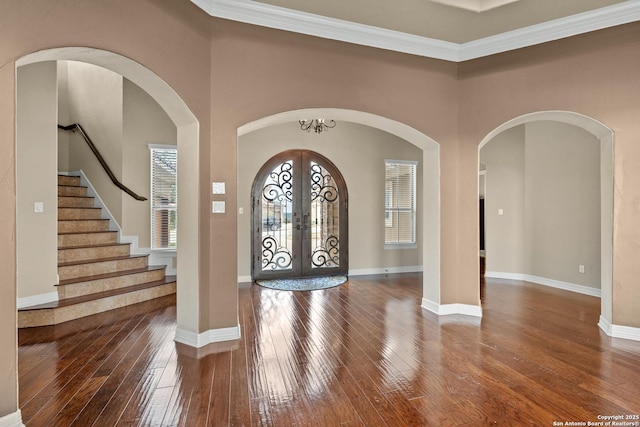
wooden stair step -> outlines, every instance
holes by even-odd
[[[79,246],[61,247],[58,248],[58,263],[72,262],[77,261],[92,260],[96,260],[121,256],[126,256],[130,255],[130,243],[123,243],[113,242],[101,244]]]
[[[125,274],[133,274],[141,272],[150,271],[160,269],[164,269],[166,266],[145,266],[147,267],[135,269],[116,272],[112,272],[101,274],[80,277],[60,280],[59,285],[67,285],[76,283],[80,282],[97,280],[102,279],[121,276]]]
[[[58,233],[80,232],[99,231],[109,231],[109,219],[76,219],[74,220],[58,220]]]
[[[148,255],[131,255],[129,256],[106,258],[98,260],[90,260],[67,262],[58,264],[58,273],[60,280],[64,280],[76,277],[102,274],[114,271],[122,271],[146,267]]]
[[[97,244],[104,243],[117,242],[117,231],[109,230],[104,231],[94,231],[58,233],[58,245],[63,247],[68,246],[73,246]]]
[[[58,175],[57,180],[58,185],[73,186],[80,186],[81,184],[81,177],[79,176],[67,175]]]
[[[18,311],[18,327],[23,328],[49,325],[53,325],[134,304],[176,293],[176,276],[167,276],[162,280],[156,281],[79,297],[63,299],[55,302],[22,308]]]
[[[58,185],[58,196],[77,196],[88,197],[88,191],[87,187],[80,186]]]
[[[97,207],[58,207],[58,220],[86,220],[101,219],[102,209]]]
[[[94,198],[87,196],[58,196],[58,208],[65,207],[65,208],[70,207],[85,207],[87,208],[94,207]]]
[[[98,293],[114,289],[127,287],[153,281],[162,280],[165,276],[165,270],[166,266],[148,266],[144,268],[108,273],[90,276],[85,276],[62,280],[56,285],[60,299],[69,298]]]

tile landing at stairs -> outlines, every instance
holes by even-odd
[[[101,208],[94,208],[93,197],[87,196],[87,188],[80,186],[80,178],[71,176],[58,176],[58,274],[61,282],[56,286],[60,301],[22,308],[18,310],[18,324],[19,328],[53,325],[176,293],[176,276],[165,276],[165,266],[148,266],[148,255],[131,255],[129,244],[118,243],[117,232],[109,230],[109,220],[102,219]]]

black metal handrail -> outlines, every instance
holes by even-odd
[[[119,181],[110,168],[102,156],[97,148],[79,123],[75,123],[66,126],[58,125],[58,128],[62,130],[74,132],[78,131],[85,141],[113,183],[122,190],[138,201],[146,201],[147,198],[138,195]]]

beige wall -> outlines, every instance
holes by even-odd
[[[315,151],[330,159],[341,172],[346,182],[349,196],[349,271],[368,270],[422,265],[421,245],[416,249],[384,250],[384,159],[418,161],[417,207],[422,205],[422,151],[413,145],[391,134],[366,126],[340,121],[333,130],[320,134],[302,132],[297,121],[269,127],[238,137],[238,206],[243,208],[244,214],[238,216],[238,276],[251,276],[250,258],[251,254],[250,230],[251,226],[250,193],[254,178],[264,163],[275,155],[285,150],[297,148]],[[421,223],[418,222],[416,234],[420,240]]]
[[[66,103],[67,118],[71,123],[61,123],[65,125],[79,122],[117,178],[123,175],[123,76],[104,68],[76,61],[67,61],[67,75],[60,87],[67,87],[67,92],[61,95]],[[82,169],[100,197],[104,202],[118,224],[122,224],[122,203],[121,190],[114,186],[112,182],[89,147],[78,133],[69,134],[69,160],[68,165],[71,172]]]
[[[506,121],[529,112],[556,109],[575,111],[595,118],[616,131],[615,169],[616,189],[614,229],[613,323],[640,328],[640,290],[636,285],[640,270],[637,260],[640,244],[640,213],[634,201],[640,198],[640,146],[635,143],[640,127],[637,117],[640,64],[640,24],[632,24],[460,64],[438,61],[214,19],[186,0],[169,2],[116,0],[105,2],[35,0],[28,2],[11,2],[0,15],[0,89],[3,94],[15,93],[14,62],[28,53],[59,46],[89,46],[115,52],[140,63],[163,79],[184,101],[198,121],[199,144],[198,149],[199,197],[198,212],[198,278],[186,297],[198,301],[192,312],[198,319],[198,331],[237,326],[237,318],[237,129],[242,125],[276,113],[311,107],[333,107],[362,111],[397,120],[436,140],[440,145],[440,303],[479,304],[477,223],[478,145],[487,134]],[[0,389],[0,416],[17,410],[15,332],[15,100],[8,96],[0,98],[0,149],[5,154],[0,161],[0,203],[5,220],[0,227],[0,275],[4,278],[0,306],[1,371],[7,373]],[[217,216],[210,215],[210,181],[227,182],[227,214]]]
[[[17,206],[18,292],[19,299],[36,295],[56,293],[57,275],[57,141],[57,68],[55,62],[44,62],[18,68],[17,81],[17,91],[20,95],[17,101]],[[42,202],[45,210],[41,213],[34,212],[34,202]]]
[[[68,91],[68,61],[56,61],[57,66],[58,84],[58,113],[57,124],[70,124],[69,109],[67,97]],[[69,151],[70,135],[67,131],[58,131],[58,172],[62,172],[62,173],[70,171],[69,167],[70,153]]]
[[[600,141],[591,134],[573,125],[550,121],[537,121],[517,126],[501,133],[480,149],[480,160],[487,168],[486,225],[487,223],[487,274],[500,273],[524,274],[584,286],[600,288]],[[585,265],[585,273],[579,273],[578,265]],[[498,215],[498,209],[503,209],[503,215]]]
[[[124,78],[123,93],[123,133],[122,156],[122,182],[138,194],[149,199],[145,201],[137,201],[124,192],[120,191],[122,202],[122,230],[124,235],[133,235],[138,236],[138,245],[143,248],[150,248],[150,156],[149,144],[177,145],[176,127],[166,113],[151,97],[138,86]]]
[[[542,121],[525,124],[525,242],[526,274],[600,289],[600,141],[584,130],[564,123]],[[579,273],[579,265],[585,266],[585,273]]]

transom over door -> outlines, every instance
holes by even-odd
[[[252,269],[253,279],[319,276],[323,275],[346,274],[348,270],[348,243],[347,192],[345,183],[339,171],[329,160],[317,153],[306,150],[291,150],[279,154],[268,161],[257,174],[252,191]]]

